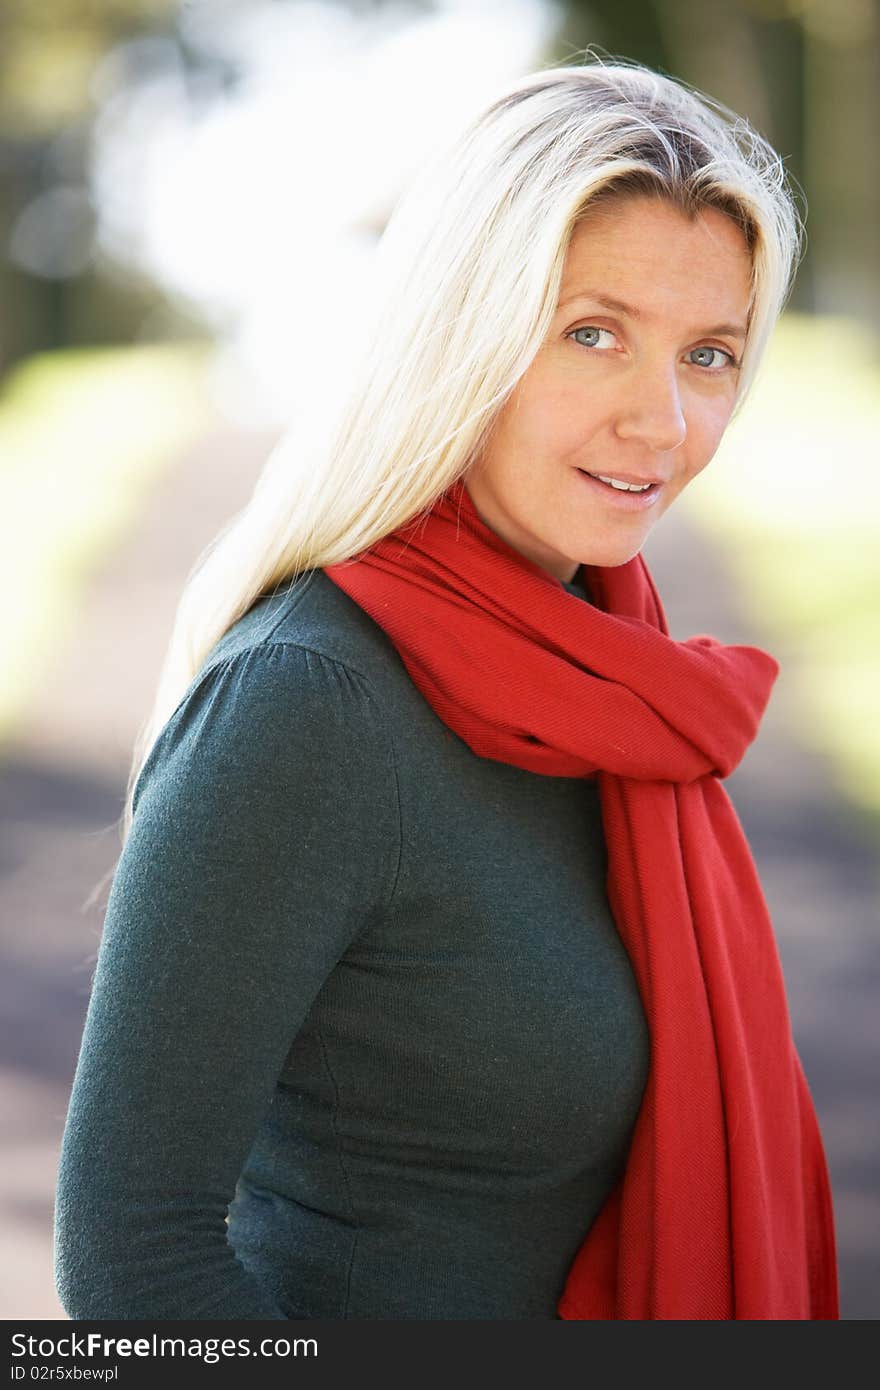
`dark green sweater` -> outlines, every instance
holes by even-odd
[[[139,779],[133,827],[114,878],[64,1136],[56,1198],[56,1280],[63,1306],[74,1319],[552,1319],[571,1261],[623,1164],[647,1074],[649,1042],[642,1005],[605,896],[606,860],[595,781],[544,776],[478,757],[442,723],[415,687],[386,634],[318,569],[283,593],[261,599],[216,646],[162,732]]]

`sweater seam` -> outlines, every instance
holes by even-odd
[[[402,802],[400,790],[399,766],[396,746],[393,735],[385,719],[383,706],[377,697],[371,683],[367,677],[363,677],[368,696],[375,707],[379,723],[391,752],[391,764],[394,782],[397,812],[397,861],[383,908],[383,914],[387,915],[391,909],[396,893],[401,871],[403,843]]]
[[[348,663],[309,643],[298,640],[280,638],[276,639],[267,634],[266,636],[220,658],[217,664],[234,660],[238,657],[264,648],[292,648],[308,652],[325,660],[370,684],[370,679],[362,671]]]
[[[383,913],[387,913],[391,908],[396,892],[401,873],[403,838],[402,801],[400,790],[399,762],[395,740],[385,716],[385,710],[371,679],[361,670],[313,645],[295,640],[273,639],[267,635],[248,650],[256,650],[262,647],[288,647],[309,652],[327,661],[362,681],[368,698],[375,709],[379,726],[390,750],[397,814],[397,860],[383,906]]]
[[[338,1164],[343,1180],[350,1217],[354,1230],[346,1275],[345,1296],[341,1317],[346,1319],[349,1312],[353,1271],[361,1225],[357,1216],[353,1198],[352,1183],[345,1161],[344,1147],[337,1123],[340,1101],[338,1084],[330,1064],[328,1053],[323,1031],[319,1026],[316,1030],[325,1069],[333,1090],[333,1105],[330,1119],[336,1150]]]

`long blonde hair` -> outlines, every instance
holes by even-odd
[[[133,792],[149,751],[211,649],[261,594],[276,590],[308,570],[347,560],[425,511],[477,458],[498,412],[542,344],[554,314],[568,241],[575,223],[597,199],[632,190],[658,193],[692,215],[702,207],[718,207],[741,226],[753,254],[753,296],[736,408],[742,403],[791,284],[801,245],[801,220],[780,157],[746,121],[695,90],[630,61],[601,61],[542,69],[512,83],[446,148],[433,156],[395,208],[376,251],[370,327],[344,397],[330,422],[294,428],[271,452],[249,503],[214,540],[193,567],[180,599],[152,710],[136,742],[123,819],[123,840],[131,827]]]

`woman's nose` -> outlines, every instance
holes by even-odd
[[[626,396],[619,406],[616,431],[621,439],[639,439],[656,452],[669,452],[683,443],[688,431],[682,408],[678,381],[674,369],[654,367],[633,374],[628,380]]]

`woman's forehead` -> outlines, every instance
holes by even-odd
[[[667,315],[670,309],[718,305],[717,317],[731,327],[744,327],[752,290],[752,257],[743,231],[734,220],[716,208],[704,208],[692,217],[661,198],[629,197],[616,202],[604,199],[600,207],[580,219],[573,230],[566,252],[558,304],[559,311],[573,306],[577,301],[602,299],[610,310],[649,324],[653,317]]]

